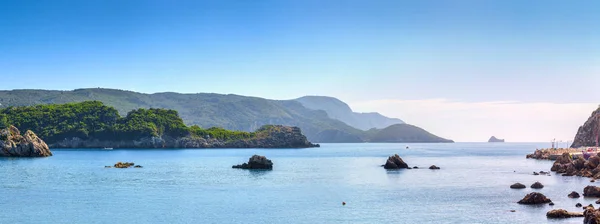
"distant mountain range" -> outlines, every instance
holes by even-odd
[[[381,129],[396,124],[405,124],[402,120],[395,118],[389,118],[375,112],[369,113],[359,113],[353,112],[351,108],[347,104],[336,98],[324,96],[304,96],[295,100],[301,103],[307,108],[315,110],[324,110],[331,118],[339,120],[351,126],[365,131],[374,128]]]
[[[27,106],[43,104],[57,104],[97,100],[116,108],[122,116],[129,111],[140,108],[161,108],[177,110],[184,121],[188,125],[198,125],[205,128],[214,127],[220,127],[232,130],[253,131],[266,124],[275,124],[300,127],[302,131],[310,141],[319,143],[340,142],[451,142],[451,140],[443,139],[415,126],[406,124],[401,119],[389,118],[377,113],[354,113],[347,104],[335,98],[330,97],[308,96],[293,100],[274,100],[229,94],[228,95],[208,93],[186,94],[170,92],[150,94],[146,94],[123,90],[96,88],[68,91],[44,90],[20,90],[0,91],[0,108],[12,106]]]

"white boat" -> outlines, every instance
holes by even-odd
[[[113,148],[104,148],[104,150],[113,150]]]

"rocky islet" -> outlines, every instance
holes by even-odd
[[[22,135],[20,131],[14,126],[9,126],[3,129],[0,129],[0,157],[45,157],[52,156],[52,153],[49,148],[47,144],[32,131],[28,130]]]

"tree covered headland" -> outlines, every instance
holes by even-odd
[[[226,141],[255,137],[255,132],[232,131],[216,127],[205,129],[198,126],[187,127],[179,116],[177,111],[165,109],[137,109],[130,112],[125,117],[121,117],[116,109],[105,105],[98,101],[86,101],[84,102],[76,103],[41,105],[20,107],[10,107],[0,110],[0,129],[12,124],[21,130],[32,130],[41,138],[48,142],[56,142],[68,138],[76,137],[85,140],[89,139],[108,140],[136,140],[146,137],[169,137],[176,138],[189,136],[194,137],[208,137]]]

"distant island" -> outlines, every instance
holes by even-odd
[[[491,143],[492,142],[505,142],[505,140],[503,139],[499,139],[494,136],[490,136],[492,137],[487,141]]]
[[[239,95],[206,93],[185,94],[170,92],[147,94],[123,90],[99,88],[88,88],[69,91],[45,90],[18,90],[0,91],[0,109],[11,107],[74,103],[88,101],[99,101],[106,105],[114,108],[120,116],[126,117],[129,112],[140,109],[161,108],[175,110],[187,126],[196,126],[204,128],[217,127],[233,131],[248,132],[256,131],[265,125],[278,125],[299,127],[310,142],[326,143],[387,142],[449,142],[414,125],[405,124],[401,119],[389,118],[377,113],[354,113],[347,104],[333,97],[319,96],[311,96],[288,100],[273,100]]]
[[[31,130],[47,143],[50,148],[292,148],[319,147],[309,142],[298,127],[291,127],[279,125],[265,125],[253,132],[232,131],[216,127],[205,129],[195,125],[190,127],[186,126],[176,110],[160,109],[138,109],[128,112],[126,117],[121,117],[115,108],[107,106],[98,101],[87,101],[78,103],[56,104],[19,107],[10,107],[0,110],[0,128],[6,128],[12,125],[22,130]]]

